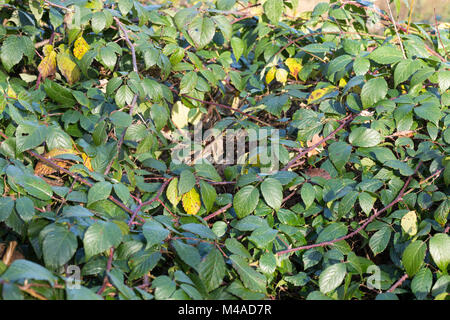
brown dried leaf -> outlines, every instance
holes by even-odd
[[[308,168],[305,173],[309,176],[312,177],[321,177],[327,180],[333,179],[332,178],[329,173],[325,170],[320,168]]]
[[[322,136],[321,138],[318,134],[315,134],[312,139],[311,141],[307,141],[307,146],[310,147],[314,145],[322,140]],[[319,151],[317,151],[317,148],[314,149],[308,152],[307,156],[310,157],[314,155],[319,154]],[[324,142],[318,146],[320,146],[326,147],[326,143]]]

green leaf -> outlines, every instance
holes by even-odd
[[[300,191],[302,200],[305,204],[306,209],[310,207],[314,201],[315,199],[315,190],[313,186],[309,183],[304,183]]]
[[[213,180],[213,181],[220,182],[222,181],[222,179],[213,165],[206,163],[201,163],[199,164],[195,164],[195,169],[198,176]]]
[[[76,235],[64,227],[57,226],[48,233],[46,235],[43,242],[43,252],[44,260],[46,265],[52,268],[56,268],[61,266],[68,262],[72,258],[78,246]]]
[[[201,196],[203,203],[205,206],[207,213],[209,213],[213,207],[217,194],[215,188],[206,182],[202,180],[198,183],[200,184],[200,188]]]
[[[194,188],[196,180],[194,174],[189,170],[187,169],[182,171],[180,175],[180,179],[178,183],[178,195],[182,195],[188,192],[193,188]]]
[[[198,16],[190,23],[187,30],[189,35],[192,39],[196,45],[197,49],[201,49],[207,45],[213,38],[215,33],[215,27],[214,23],[211,18],[206,17],[202,17]]]
[[[150,220],[145,223],[142,228],[143,234],[147,241],[147,245],[150,247],[156,244],[161,244],[168,236],[170,232],[165,228],[164,229],[163,225],[156,221],[152,220]]]
[[[266,291],[266,280],[265,276],[259,273],[252,268],[247,264],[249,264],[245,259],[240,256],[234,254],[229,257],[232,262],[234,268],[240,276],[241,279],[245,287],[253,291],[265,293]]]
[[[160,260],[162,256],[160,252],[156,252],[149,250],[143,250],[145,251],[140,251],[133,255],[130,259],[130,266],[132,270],[129,276],[129,279],[137,279],[143,276],[152,270],[157,265]]]
[[[276,238],[278,231],[273,229],[269,227],[261,227],[259,228],[258,228],[252,232],[251,236],[248,237],[249,240],[255,243],[258,248],[265,248]]]
[[[209,292],[219,287],[222,282],[224,277],[226,273],[226,266],[222,255],[219,250],[213,248],[208,254],[201,262],[199,266],[199,274],[200,278],[203,282]]]
[[[112,184],[108,182],[104,181],[102,182],[98,182],[93,185],[89,190],[88,195],[88,206],[93,203],[97,201],[103,200],[108,198],[112,190]]]
[[[215,22],[221,31],[225,39],[228,41],[231,39],[233,30],[232,31],[232,26],[229,20],[224,16],[220,15],[217,15],[211,18],[215,21]]]
[[[119,227],[115,223],[111,222],[98,221],[89,227],[84,235],[83,241],[85,252],[87,259],[91,258],[93,256],[103,252],[113,247],[117,247],[122,240],[123,235]]]
[[[198,81],[198,76],[196,72],[188,72],[182,77],[180,85],[180,92],[181,94],[188,93],[192,92],[196,86]]]
[[[419,300],[424,300],[429,293],[431,289],[433,281],[433,275],[430,269],[428,268],[422,268],[414,277],[411,283],[411,289],[412,291]]]
[[[24,186],[26,192],[31,195],[39,199],[44,200],[51,200],[52,195],[53,197],[53,192],[51,188],[47,183],[37,176],[25,175],[23,178],[23,188]]]
[[[443,93],[444,92],[450,87],[450,71],[448,70],[440,70],[438,73],[438,81],[439,87]]]
[[[167,198],[174,207],[176,207],[179,202],[180,202],[181,198],[178,194],[178,178],[175,178],[171,180],[166,190],[166,196]]]
[[[402,257],[402,261],[404,266],[407,273],[410,277],[414,276],[420,269],[424,262],[425,257],[427,248],[426,243],[420,240],[416,240],[408,245],[408,246],[404,251]]]
[[[119,0],[118,2],[118,6],[120,11],[123,16],[126,16],[132,8],[133,6],[133,1],[131,0]]]
[[[245,217],[255,210],[259,200],[259,193],[258,189],[253,186],[249,185],[244,187],[237,192],[234,196],[233,203],[233,207],[236,213],[238,218],[241,219]]]
[[[151,108],[151,114],[152,118],[155,123],[156,130],[160,131],[166,124],[169,118],[169,115],[167,109],[163,106],[157,104],[153,104]]]
[[[378,48],[373,51],[369,54],[368,58],[380,64],[393,64],[403,59],[403,56],[401,51],[395,47],[386,45]]]
[[[44,82],[44,89],[49,98],[56,102],[60,104],[60,107],[65,108],[71,108],[77,102],[72,93],[70,89],[59,84],[46,78]]]
[[[194,247],[190,245],[184,243],[178,240],[172,240],[170,244],[174,247],[177,254],[181,259],[184,262],[196,270],[198,270],[201,259],[200,255],[197,249]]]
[[[320,233],[316,241],[316,243],[320,243],[337,239],[347,234],[348,230],[347,226],[343,223],[337,222],[333,223],[332,223],[323,229]]]
[[[11,35],[6,38],[3,42],[1,49],[0,57],[4,67],[8,72],[17,64],[22,60],[24,54],[28,56],[28,58],[32,58],[34,54],[34,47],[32,42],[30,38],[26,36],[21,36]],[[32,50],[30,54],[30,45]]]
[[[12,211],[14,207],[15,202],[14,201],[11,197],[4,197],[0,198],[0,222],[4,221],[8,218]]]
[[[391,231],[390,227],[386,226],[377,231],[369,240],[369,245],[374,255],[376,255],[384,251],[386,248],[389,242],[391,235]]]
[[[49,132],[48,128],[44,125],[40,125],[36,123],[28,122],[24,122],[17,127],[16,134],[16,144],[17,152],[21,153],[25,151],[36,147],[42,144],[45,140]]]
[[[244,41],[240,38],[236,37],[233,37],[231,40],[231,45],[233,52],[234,55],[236,59],[236,61],[239,61],[240,57],[241,57],[245,49],[245,45]]]
[[[181,225],[181,228],[186,231],[193,233],[200,236],[202,238],[214,240],[217,239],[215,233],[211,231],[212,230],[208,227],[202,224],[196,223],[189,223]]]
[[[442,115],[439,105],[434,103],[435,102],[431,102],[429,103],[425,103],[418,107],[414,107],[414,113],[419,117],[426,120],[430,121],[436,125],[437,127],[439,124],[440,119],[441,121]]]
[[[377,145],[383,140],[381,134],[377,131],[373,129],[369,128],[361,127],[357,127],[356,129],[352,130],[349,136],[349,141],[353,146],[360,147],[373,147]]]
[[[266,15],[273,24],[277,25],[280,20],[282,16],[284,7],[283,2],[282,0],[267,0],[264,4],[263,6],[265,15]]]
[[[103,300],[102,297],[91,290],[83,286],[78,287],[80,288],[72,288],[66,287],[66,292],[68,301],[69,300]]]
[[[363,87],[361,93],[361,100],[364,108],[368,108],[373,107],[374,104],[383,99],[384,99],[388,91],[388,86],[386,80],[382,78],[374,78],[366,82]]]
[[[132,101],[134,96],[133,92],[128,85],[122,85],[117,91],[115,97],[115,101],[118,106],[118,107],[122,108],[126,105],[130,105]]]
[[[100,11],[93,13],[91,23],[92,29],[95,33],[99,33],[100,32],[106,27],[106,18],[105,14],[101,11]]]
[[[413,60],[407,59],[409,60],[404,60],[399,63],[398,64],[395,69],[394,74],[394,87],[396,87],[401,83],[409,79],[410,76],[419,69],[420,69],[421,65],[417,60]]]
[[[267,178],[262,182],[261,187],[261,191],[264,198],[264,199],[269,206],[276,210],[278,210],[281,206],[283,198],[282,188],[282,184],[276,179],[272,178]]]
[[[430,253],[434,261],[439,268],[442,272],[447,273],[447,269],[450,262],[450,237],[446,234],[442,233],[438,233],[433,236],[430,240],[429,244],[430,248]]]
[[[57,277],[55,276],[48,270],[36,263],[32,262],[28,260],[19,259],[14,261],[9,267],[1,276],[2,280],[13,282],[24,279],[42,280],[47,281],[52,284],[57,281]]]
[[[329,293],[336,289],[340,285],[344,279],[347,272],[346,267],[344,263],[338,263],[330,266],[323,270],[319,277],[319,283],[320,291],[325,294]]]
[[[25,197],[27,196],[16,199],[16,210],[20,217],[26,222],[30,221],[33,217],[35,213],[34,204],[32,200],[28,197]]]
[[[329,145],[328,150],[330,159],[338,170],[340,170],[344,168],[344,167],[348,162],[350,158],[352,147],[348,144],[344,142],[339,141],[333,143]]]
[[[355,191],[351,191],[344,196],[339,204],[338,213],[338,217],[342,217],[350,211],[353,207],[358,197],[359,193]]]

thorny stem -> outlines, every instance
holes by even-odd
[[[341,124],[338,128],[333,131],[326,137],[320,140],[316,143],[300,152],[295,158],[290,161],[286,165],[281,171],[286,171],[290,168],[302,157],[312,150],[313,150],[320,145],[333,137],[336,133],[342,129],[349,123],[357,116],[357,114],[353,114],[348,116],[343,119]]]
[[[323,242],[315,244],[308,245],[295,248],[292,248],[277,252],[276,254],[279,255],[295,252],[296,251],[309,249],[317,247],[322,247],[333,244],[340,241],[345,240],[354,236],[364,229],[365,227],[382,213],[392,207],[397,203],[402,200],[403,196],[405,195],[405,191],[412,179],[413,175],[415,175],[422,164],[422,162],[419,162],[415,169],[414,174],[409,177],[400,191],[396,198],[389,204],[385,207],[379,211],[375,211],[375,213],[368,219],[358,228],[354,231],[346,235],[333,240]]]
[[[408,278],[408,274],[404,274],[391,288],[386,291],[388,292],[392,292],[399,286]]]

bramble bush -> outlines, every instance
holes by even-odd
[[[2,299],[448,299],[450,244],[448,233],[450,166],[450,73],[448,59],[450,48],[448,23],[417,23],[395,19],[401,1],[394,1],[387,13],[364,1],[334,1],[319,3],[312,12],[295,13],[299,0],[189,2],[182,7],[170,3],[154,4],[130,0],[4,1],[0,4],[0,113],[0,193],[0,290]],[[269,140],[264,147],[244,148],[241,160],[225,164],[218,161],[199,161],[198,150],[215,150],[220,159],[220,138],[229,131],[256,132],[257,140]],[[214,135],[193,143],[194,151],[181,163],[172,152],[201,125]],[[278,155],[267,163],[263,161],[265,153]],[[376,24],[384,26],[380,34],[371,31]]]

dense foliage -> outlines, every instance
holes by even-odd
[[[234,1],[193,2],[182,9],[167,2],[158,6],[131,0],[69,0],[63,1],[13,0],[0,3],[0,113],[0,193],[0,292],[3,299],[393,299],[448,299],[450,244],[448,233],[450,166],[450,71],[447,59],[450,48],[448,24],[396,21],[396,0],[390,12],[382,12],[365,1],[334,1],[318,4],[313,11],[292,17],[299,0]],[[179,163],[172,158],[183,134],[190,134],[198,123],[223,135],[229,129],[253,130],[270,138],[267,146],[246,152],[243,163],[227,164],[196,162]],[[263,153],[278,147],[279,156],[268,164],[262,161]],[[381,33],[373,33],[372,26],[384,23]],[[279,167],[270,175],[266,167]],[[271,140],[275,128],[280,138]],[[199,142],[208,148],[210,140]]]

